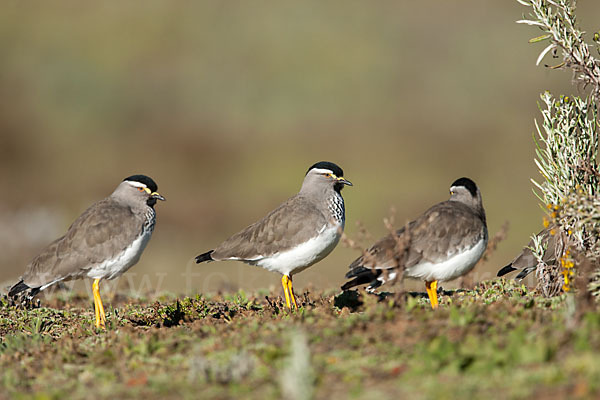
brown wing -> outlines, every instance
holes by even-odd
[[[389,234],[378,241],[365,252],[362,256],[358,258],[349,266],[350,271],[352,271],[364,267],[368,268],[383,269],[391,268],[396,266],[395,253],[395,249],[399,240],[402,238],[406,227],[402,227],[393,234]],[[409,225],[409,232],[412,225],[413,227],[416,221],[412,221]]]
[[[36,257],[29,264],[22,280],[30,287],[39,287],[60,280],[82,277],[93,266],[118,255],[140,234],[143,224],[143,217],[135,214],[130,207],[121,205],[108,197],[94,204],[75,220],[64,236],[56,240],[49,245]]]
[[[537,261],[531,249],[535,245],[532,239],[528,244],[511,263],[501,269],[497,275],[502,276],[508,273],[516,270],[520,270],[519,274],[515,277],[518,279],[522,279],[537,268]],[[559,252],[562,251],[561,243],[556,241],[559,235],[551,235],[550,232],[558,228],[553,225],[537,233],[537,236],[541,238],[541,244],[547,247],[542,258],[543,261],[548,264],[552,264],[556,263],[556,254],[557,248],[560,248]]]
[[[405,237],[409,247],[405,267],[409,268],[423,261],[438,262],[447,258],[450,249],[462,250],[471,247],[481,239],[485,233],[483,220],[475,211],[462,203],[446,201],[435,205],[414,221],[410,222],[408,226],[408,233],[404,236],[405,227],[396,231],[395,235],[390,234],[380,240],[367,250],[365,255],[361,256],[350,265],[350,270],[359,270],[363,268],[385,269],[397,267],[397,263],[395,259],[397,240]],[[475,231],[481,234],[474,236],[470,234]]]
[[[262,219],[229,238],[217,247],[211,255],[213,260],[224,260],[233,258],[245,261],[251,261],[283,251],[287,250],[318,235],[320,229],[328,224],[325,215],[310,202],[300,195],[296,195],[285,202]]]
[[[411,231],[411,256],[406,267],[411,267],[422,260],[434,263],[446,260],[448,255],[466,250],[474,246],[486,235],[485,222],[473,209],[461,203],[448,201],[437,204],[417,220],[414,227]],[[412,258],[413,253],[418,254],[418,260]]]
[[[550,235],[550,231],[553,229],[559,230],[554,225],[541,231],[536,235],[541,238],[542,245],[546,247],[542,260],[547,263],[554,263],[556,259],[555,251],[556,243],[556,235]],[[513,260],[511,264],[514,268],[521,269],[538,265],[537,261],[531,249],[535,246],[532,239],[518,256]]]

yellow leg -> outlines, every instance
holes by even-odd
[[[98,294],[98,299],[99,309],[101,322],[102,328],[103,326],[104,328],[106,319],[105,312],[102,301],[100,295],[99,291]]]
[[[428,296],[429,297],[432,309],[436,309],[438,307],[437,290],[437,281],[434,281],[430,282],[426,282],[426,288]]]
[[[290,277],[289,277],[287,282],[289,294],[290,294],[291,301],[292,301],[296,309],[298,308],[293,290],[292,278]]]
[[[94,306],[95,310],[96,326],[98,326],[98,322],[100,317],[99,310],[96,293],[93,285],[93,290]]]
[[[106,319],[104,310],[99,290],[99,279],[95,279],[92,287],[94,299],[96,320],[95,324],[97,328],[104,328]]]
[[[291,308],[290,298],[289,294],[288,281],[290,280],[288,276],[287,275],[283,275],[282,280],[282,284],[286,301],[286,305],[290,310]]]

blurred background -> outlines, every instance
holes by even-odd
[[[153,0],[106,4],[102,2],[6,2],[0,15],[0,175],[3,193],[0,203],[0,279],[3,289],[17,280],[29,260],[48,243],[65,232],[72,221],[92,203],[110,194],[123,178],[139,172],[154,177],[167,201],[157,205],[158,220],[155,233],[140,262],[118,281],[119,289],[131,295],[164,291],[192,293],[280,287],[278,275],[236,262],[195,265],[192,258],[253,222],[299,190],[306,168],[321,159],[337,162],[355,186],[345,189],[348,236],[357,240],[359,220],[372,235],[365,246],[387,232],[382,220],[396,207],[396,227],[446,198],[452,181],[466,175],[481,186],[491,236],[509,221],[508,235],[491,257],[474,271],[475,281],[489,278],[515,256],[541,226],[542,215],[529,178],[539,179],[534,163],[534,119],[540,116],[537,106],[540,92],[573,93],[570,73],[535,66],[535,60],[545,44],[528,44],[527,40],[540,34],[535,28],[515,24],[527,10],[515,1],[464,1],[298,2],[162,2]],[[295,288],[339,289],[349,263],[361,253],[340,244],[329,257],[294,278]],[[578,8],[579,23],[589,32],[599,29],[600,2],[581,1]]]

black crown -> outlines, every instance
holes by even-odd
[[[474,198],[477,194],[477,187],[475,183],[470,179],[465,177],[461,177],[463,178],[458,179],[452,183],[451,187],[465,187],[471,194]]]
[[[307,173],[307,175],[310,170],[317,168],[318,169],[325,169],[330,170],[338,177],[342,177],[343,175],[343,170],[337,165],[331,162],[323,161],[322,161],[313,165],[308,169]]]
[[[155,192],[158,190],[157,185],[154,181],[154,180],[147,176],[143,175],[133,175],[124,179],[124,181],[131,181],[138,182],[144,184],[147,188],[151,190],[151,192]]]

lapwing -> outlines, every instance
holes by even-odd
[[[351,280],[342,286],[343,291],[362,284],[368,284],[367,290],[372,291],[386,282],[406,277],[425,281],[427,292],[433,309],[438,307],[437,290],[437,282],[453,280],[469,272],[482,256],[487,247],[488,237],[485,214],[480,191],[474,182],[468,178],[460,178],[451,184],[449,200],[436,204],[412,222],[378,241],[361,256],[352,263],[346,277]]]
[[[106,318],[99,290],[100,279],[114,279],[122,274],[139,261],[140,257],[152,235],[156,220],[154,206],[157,201],[166,199],[157,192],[157,184],[150,178],[143,175],[133,175],[123,180],[112,194],[92,205],[72,223],[65,235],[52,242],[37,256],[29,263],[21,280],[10,289],[8,296],[12,298],[23,291],[30,299],[41,291],[58,282],[89,277],[94,280],[92,285],[95,309],[95,324],[97,328],[104,327]]]
[[[282,283],[287,307],[291,309],[292,303],[297,309],[297,304],[293,290],[292,279],[293,275],[309,267],[327,256],[337,245],[343,232],[345,221],[345,208],[341,190],[346,185],[353,185],[343,177],[343,170],[337,165],[331,162],[318,162],[308,169],[299,192],[260,220],[232,236],[215,248],[196,257],[196,262],[232,260],[236,260],[282,274]]]
[[[514,271],[520,271],[515,278],[519,280],[523,279],[532,272],[536,270],[538,263],[536,258],[533,253],[532,249],[534,245],[533,238],[528,244],[510,263],[498,271],[497,276],[500,277]],[[564,247],[563,242],[556,226],[552,225],[539,232],[537,236],[545,250],[542,256],[542,261],[549,265],[556,264],[557,260],[556,253],[562,253]]]

